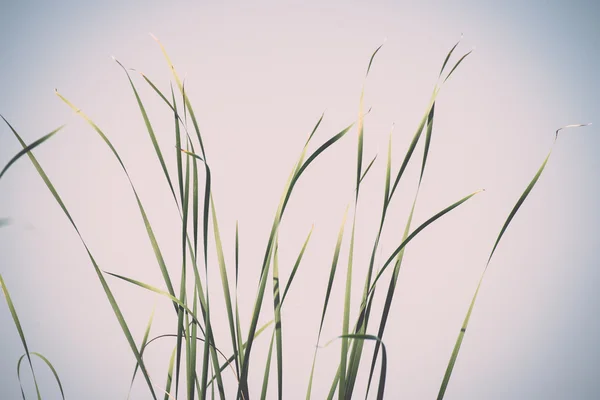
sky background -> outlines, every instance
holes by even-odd
[[[415,225],[477,188],[486,190],[421,233],[408,247],[384,340],[388,350],[387,398],[428,399],[435,398],[467,307],[496,237],[506,217],[550,149],[556,129],[567,124],[594,122],[593,126],[562,132],[545,172],[507,232],[490,265],[445,399],[594,399],[600,388],[599,262],[600,138],[600,79],[596,68],[600,61],[600,5],[594,1],[419,1],[221,2],[103,1],[5,2],[0,13],[0,112],[29,143],[66,122],[66,128],[34,152],[68,207],[102,269],[164,287],[130,187],[116,160],[96,133],[55,96],[54,87],[86,113],[103,129],[120,153],[147,210],[171,272],[178,275],[179,228],[175,208],[125,74],[110,56],[150,77],[165,92],[172,76],[150,32],[161,39],[182,77],[199,120],[213,174],[213,189],[228,266],[232,272],[235,221],[240,225],[240,299],[243,327],[248,325],[261,259],[280,193],[311,128],[326,111],[313,145],[320,144],[355,120],[364,73],[371,53],[387,38],[366,82],[365,106],[373,109],[365,121],[365,161],[379,155],[363,186],[358,209],[353,306],[353,320],[380,214],[388,136],[393,123],[393,171],[397,171],[426,105],[447,51],[465,34],[453,58],[476,48],[443,88],[436,106],[436,118],[428,162],[415,214]],[[46,355],[58,370],[68,399],[125,399],[135,361],[78,237],[28,160],[23,157],[0,182],[0,218],[11,218],[11,225],[0,229],[0,271],[11,293],[31,350]],[[280,234],[280,272],[286,280],[297,253],[314,223],[314,234],[283,311],[286,399],[304,398],[335,239],[346,205],[351,202],[356,164],[355,129],[308,168],[292,197]],[[154,305],[156,314],[152,335],[172,333],[175,320],[168,300],[107,277],[138,343]],[[377,261],[379,267],[400,241],[418,177],[422,142],[392,203]],[[0,306],[0,399],[19,399],[16,362],[24,350],[4,301]],[[138,75],[132,75],[149,112],[171,172],[176,169],[171,114]],[[339,343],[319,351],[313,398],[324,398],[337,366]],[[339,270],[322,344],[341,331],[344,267]],[[145,354],[152,375],[162,386],[174,340],[164,339]],[[265,334],[254,348],[250,391],[259,392],[268,339]],[[0,127],[0,165],[4,165],[20,148],[8,127]],[[44,399],[58,398],[58,391],[43,363],[34,360]],[[150,398],[143,379],[136,380],[132,399]],[[216,300],[220,285],[213,251],[209,258]],[[272,318],[271,297],[266,296],[261,321]],[[29,370],[22,370],[27,394],[33,395]],[[227,338],[226,320],[216,318],[217,331]],[[364,391],[366,364],[356,388],[359,398]]]

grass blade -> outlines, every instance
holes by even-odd
[[[525,189],[513,207],[501,229],[493,246],[471,301],[467,312],[459,333],[442,381],[442,383],[437,398],[439,400],[443,399],[457,359],[470,319],[483,279],[499,243],[507,229],[510,223],[538,181],[547,164],[557,139],[560,131],[567,128],[581,127],[591,125],[589,124],[575,124],[573,125],[568,125],[557,130],[551,149],[534,176]]]
[[[21,150],[14,156],[9,161],[4,168],[0,172],[0,179],[4,175],[11,166],[21,157],[31,151],[38,146],[43,143],[50,138],[64,127],[66,125],[62,125],[56,129],[40,138],[31,143]]]
[[[159,161],[164,174],[169,186],[171,192],[177,205],[177,199],[173,185],[161,150],[147,113],[136,88],[127,69],[123,65],[123,64],[113,57],[113,59],[123,70],[127,76],[129,82],[131,86],[144,121],[147,130],[150,138],[152,142],[155,152]]]
[[[31,356],[23,330],[15,308],[5,283],[0,273],[0,287],[3,293],[14,323],[17,330],[23,346],[25,350],[25,352],[32,374],[38,400],[41,400],[41,397],[36,377],[31,359]],[[21,382],[19,373],[20,359],[17,368],[18,373],[19,377],[19,382]],[[21,384],[21,390],[24,400],[25,398],[23,389]]]
[[[148,339],[153,320],[155,311],[155,307],[153,309],[146,327],[142,341],[140,347],[140,356],[143,357],[144,350],[146,346]],[[139,366],[140,365],[136,363],[132,377],[128,393],[127,399],[130,399],[131,392],[134,382]]]
[[[270,371],[270,367],[271,363],[272,355],[274,340],[275,337],[274,332],[274,330],[270,341],[269,349],[266,362],[265,370],[263,378],[263,382],[261,392],[261,400],[266,400]]]
[[[341,248],[347,215],[349,206],[345,210],[340,229],[338,235],[335,248],[325,297],[319,329],[317,337],[317,345],[314,352],[308,387],[306,396],[306,400],[310,400],[315,367],[318,347],[327,310],[335,276]]]
[[[278,390],[278,400],[282,400],[283,396],[283,359],[282,336],[281,308],[279,272],[278,249],[278,238],[276,238],[273,260],[273,297],[274,301],[275,333],[276,343]]]

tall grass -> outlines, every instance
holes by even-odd
[[[4,120],[23,148],[0,172],[0,179],[17,160],[26,154],[45,184],[79,236],[135,360],[130,389],[140,372],[147,386],[147,395],[154,399],[236,398],[246,400],[258,397],[265,399],[270,385],[276,385],[278,399],[288,398],[293,394],[286,391],[286,367],[294,361],[284,356],[283,333],[286,323],[281,311],[311,240],[312,228],[300,249],[288,280],[282,283],[279,272],[279,230],[290,199],[304,172],[333,146],[352,132],[357,132],[357,147],[354,194],[341,222],[335,245],[330,255],[330,268],[317,334],[317,341],[310,369],[307,373],[306,400],[311,398],[319,349],[335,340],[341,341],[338,367],[332,374],[328,399],[345,399],[373,395],[379,400],[385,397],[387,359],[385,333],[407,244],[426,228],[482,191],[477,190],[457,200],[415,227],[413,217],[426,167],[433,131],[437,98],[444,85],[471,52],[454,58],[457,42],[445,56],[435,86],[398,171],[392,171],[392,132],[388,144],[379,228],[371,243],[356,243],[356,222],[362,184],[376,159],[366,162],[363,158],[365,113],[363,98],[370,69],[383,44],[375,50],[369,59],[359,100],[357,119],[319,145],[313,146],[314,137],[324,117],[318,119],[299,155],[284,187],[266,243],[249,325],[242,326],[238,304],[239,234],[236,224],[234,268],[226,264],[211,181],[211,169],[196,115],[183,83],[162,44],[156,40],[172,73],[173,83],[167,92],[161,91],[145,74],[135,77],[118,61],[130,86],[180,219],[180,266],[167,265],[146,210],[123,160],[105,132],[71,101],[57,91],[57,96],[89,125],[109,149],[127,177],[164,283],[163,287],[156,287],[134,278],[103,270],[98,264],[64,202],[32,151],[59,131],[60,127],[28,145],[8,122]],[[150,316],[141,343],[136,342],[108,283],[114,278],[159,295],[172,304],[177,321],[172,334],[150,337],[154,313]],[[376,256],[392,202],[410,161],[420,163],[418,185],[402,237],[392,253],[381,263]],[[550,157],[551,150],[509,214],[495,241],[460,330],[439,389],[438,400],[443,399],[462,345],[484,276],[502,237],[541,175]],[[176,157],[176,174],[171,174],[136,84],[149,86],[165,105],[165,110],[172,115],[174,144]],[[165,361],[167,373],[163,383],[160,377],[150,375],[144,360],[144,353],[150,344],[165,337],[174,337],[176,341],[171,357]],[[345,284],[342,320],[338,337],[322,343],[322,330],[328,314],[333,285],[337,280]],[[45,362],[54,375],[63,398],[63,387],[53,365],[41,354],[30,351],[14,305],[0,274],[0,284],[25,351],[18,363],[19,382],[21,361],[26,359],[32,372],[38,400],[41,396],[36,380],[31,356],[37,356]],[[209,269],[218,271],[225,310],[215,308],[207,278]],[[270,337],[265,366],[257,364],[254,350],[256,339],[264,334]],[[371,254],[367,265],[355,265],[353,256],[356,246],[370,246]],[[226,315],[227,335],[216,338],[213,317],[216,313]],[[353,281],[364,276],[364,288],[358,304],[351,304]],[[261,394],[250,392],[250,371],[262,371]],[[356,393],[356,383],[359,370],[369,371],[366,393]],[[381,317],[372,309],[376,292],[383,292],[385,297]],[[349,242],[347,265],[338,265],[344,241]],[[233,374],[236,388],[224,385],[224,374]],[[375,342],[373,353],[366,356],[364,344],[366,340]],[[259,326],[259,318],[264,312],[273,316],[270,322]],[[415,152],[418,143],[425,140],[420,160]],[[208,252],[216,252],[216,264],[209,263]],[[271,293],[273,300],[272,307],[264,304]],[[358,316],[354,322],[350,318],[353,306]],[[377,290],[388,279],[387,291]],[[276,369],[274,383],[270,379],[272,367]],[[180,280],[179,289],[172,284],[177,276]],[[230,347],[233,351],[228,355],[221,349]],[[375,368],[381,354],[380,371]],[[209,234],[215,239],[209,247]]]

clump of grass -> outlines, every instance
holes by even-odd
[[[323,326],[327,318],[333,285],[341,270],[346,270],[342,322],[338,337],[327,342],[324,346],[337,339],[341,340],[339,363],[327,398],[349,399],[356,395],[355,388],[359,368],[369,366],[369,374],[366,397],[375,390],[377,399],[384,399],[388,356],[384,343],[384,336],[406,247],[416,236],[430,225],[481,192],[477,190],[457,200],[414,228],[413,217],[431,143],[437,98],[444,84],[471,52],[464,53],[452,64],[451,59],[459,43],[455,44],[445,57],[434,89],[398,171],[392,171],[392,133],[388,144],[382,207],[378,231],[372,242],[371,256],[365,270],[365,281],[356,321],[350,321],[352,284],[357,275],[354,260],[355,238],[357,213],[361,186],[375,160],[365,163],[363,159],[365,111],[363,101],[366,81],[375,58],[382,46],[376,49],[369,60],[359,101],[357,121],[351,123],[310,152],[314,137],[324,117],[319,118],[305,143],[284,187],[267,240],[249,326],[242,329],[237,298],[239,254],[239,237],[237,224],[235,239],[235,278],[232,291],[231,270],[226,264],[212,188],[211,170],[199,125],[185,87],[162,44],[155,38],[173,75],[174,84],[165,94],[145,74],[138,77],[160,97],[173,119],[173,137],[176,155],[176,175],[170,173],[145,107],[129,70],[115,59],[126,75],[181,220],[180,244],[181,250],[180,288],[173,285],[174,268],[168,268],[142,201],[119,153],[103,130],[67,98],[57,91],[57,96],[90,125],[93,131],[99,135],[120,165],[129,182],[164,282],[164,288],[155,287],[136,279],[103,270],[97,263],[61,197],[31,151],[56,134],[61,127],[27,145],[8,121],[4,120],[23,148],[0,172],[0,178],[20,157],[27,155],[47,187],[78,234],[135,359],[130,389],[139,371],[146,382],[150,396],[155,399],[227,398],[223,374],[232,373],[236,381],[235,398],[246,400],[257,397],[249,389],[249,372],[260,368],[252,358],[256,339],[265,332],[271,333],[260,396],[266,398],[274,353],[278,399],[285,399],[285,362],[282,330],[285,324],[281,311],[314,231],[308,232],[285,286],[279,279],[279,229],[289,201],[297,184],[307,169],[330,148],[356,128],[357,136],[357,154],[354,199],[345,212],[331,256],[331,265],[317,335],[317,343],[307,381],[306,400],[310,399]],[[172,334],[150,337],[154,313],[150,316],[141,343],[137,344],[116,300],[112,293],[107,276],[158,294],[172,303],[177,322]],[[425,140],[417,189],[401,241],[380,266],[376,261],[376,255],[392,201],[406,169],[415,155],[416,145]],[[540,177],[550,157],[552,149],[510,212],[493,246],[461,328],[440,387],[438,400],[443,399],[467,329],[482,281],[495,251],[508,227]],[[176,343],[167,364],[168,373],[164,385],[151,378],[144,361],[144,353],[150,344],[165,337],[176,338]],[[1,275],[0,284],[26,353],[18,361],[19,381],[21,361],[26,357],[33,375],[37,398],[41,398],[31,360],[32,355],[42,358],[54,375],[64,399],[62,384],[52,364],[41,354],[29,351],[16,311]],[[211,303],[206,275],[209,268],[218,270],[226,310],[216,310]],[[389,279],[380,320],[372,319],[373,299],[383,278]],[[225,311],[229,338],[215,338],[211,316]],[[266,292],[273,292],[272,321],[259,327],[259,316],[269,308],[264,303]],[[343,241],[349,240],[347,266],[338,265]],[[364,360],[364,340],[375,341],[374,354]],[[382,357],[378,383],[374,383],[376,365],[380,352]],[[216,251],[217,261],[214,266],[208,262],[208,251]],[[349,239],[346,235],[349,212],[352,218]],[[214,236],[214,249],[209,249],[208,234]],[[220,348],[231,345],[232,354],[228,355]],[[570,125],[556,131],[555,142],[561,129],[585,125]],[[188,293],[188,283],[192,283],[193,291]]]

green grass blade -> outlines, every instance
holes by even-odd
[[[140,281],[127,277],[117,274],[106,271],[103,272],[108,275],[109,275],[150,291],[165,297],[175,303],[180,307],[190,316],[191,316],[194,323],[199,324],[201,319],[191,310],[188,307],[184,302],[165,291]]]
[[[451,49],[448,53],[441,68],[439,75],[440,78],[452,54],[462,39],[463,37],[462,33],[461,35],[461,38],[457,42]]]
[[[359,181],[359,184],[362,183],[363,180],[371,168],[377,158],[377,154],[371,161],[368,165],[364,172],[363,172]]]
[[[229,282],[225,262],[222,243],[219,230],[214,200],[211,195],[210,201],[213,224],[213,231],[215,242],[222,286],[230,332],[233,351],[238,353],[236,334],[236,326],[232,303]],[[239,367],[237,357],[235,365],[236,369],[239,375]]]
[[[383,400],[384,396],[385,384],[386,380],[387,368],[387,357],[385,345],[381,339],[376,336],[372,335],[364,334],[350,334],[345,336],[347,338],[363,340],[371,340],[375,341],[381,345],[382,351],[382,360],[380,378],[377,396],[377,400]]]
[[[346,399],[346,381],[348,346],[349,320],[351,296],[351,291],[353,267],[353,260],[355,236],[356,218],[356,209],[355,207],[349,250],[347,274],[344,301],[344,305],[342,329],[341,362],[340,362],[339,399],[344,400]]]
[[[238,297],[238,287],[239,265],[239,228],[238,221],[236,221],[235,242],[235,289],[236,293],[235,302],[235,315],[236,333],[236,337],[238,344],[237,348],[238,350],[237,362],[239,366],[243,363],[242,356],[243,352],[241,351],[243,342],[242,333],[239,314]]]
[[[415,194],[411,210],[403,234],[402,241],[406,240],[409,234],[421,184],[425,169],[431,141],[433,125],[435,105],[433,105],[431,109],[428,119],[423,157],[417,190]],[[393,272],[389,285],[379,326],[377,337],[383,340],[383,337],[393,298],[405,250],[404,248],[397,256]],[[380,347],[380,342],[376,342],[371,364],[366,392],[367,396],[370,390],[371,384]],[[391,155],[387,158],[391,161]],[[388,184],[387,177],[386,179],[386,186]]]
[[[146,327],[142,341],[140,347],[140,356],[143,357],[144,352],[151,328],[155,312],[155,307],[153,309]],[[136,363],[130,384],[127,399],[130,399],[131,392],[135,379],[139,366],[140,365]]]
[[[243,396],[245,400],[249,398],[248,388],[247,384],[249,364],[249,358],[260,313],[266,285],[268,267],[271,259],[274,241],[284,211],[295,184],[307,167],[324,151],[344,136],[348,131],[352,125],[351,125],[320,146],[303,164],[302,161],[312,134],[309,138],[295,167],[286,184],[284,192],[274,219],[267,246],[261,270],[261,277],[259,283],[258,293],[256,298],[249,331],[246,348],[243,358],[243,362],[239,387],[237,397]]]
[[[306,239],[297,257],[293,268],[288,279],[286,286],[284,290],[283,295],[281,298],[281,305],[282,307],[286,297],[301,262],[311,236],[314,228],[314,224],[310,230]]]
[[[444,78],[444,83],[449,79],[452,74],[460,64],[467,56],[471,54],[473,50],[471,50],[462,56],[459,60],[454,66],[445,79]]]
[[[409,235],[394,251],[388,258],[378,273],[373,281],[370,292],[371,294],[378,281],[389,265],[402,249],[423,230],[432,223],[446,214],[464,203],[483,190],[478,190],[466,196],[437,213],[424,222]]]
[[[137,204],[144,222],[146,230],[166,285],[170,294],[174,295],[174,291],[168,271],[149,220],[148,220],[147,215],[127,170],[118,153],[110,141],[99,127],[85,114],[57,91],[56,92],[57,96],[86,121],[100,136],[107,145],[121,166],[129,182],[136,199]]]
[[[270,371],[270,367],[271,363],[273,347],[275,336],[273,332],[271,339],[268,352],[267,357],[264,375],[263,378],[263,382],[261,392],[261,400],[266,400]]]
[[[190,116],[195,129],[200,146],[202,156],[206,161],[206,156],[204,147],[197,120],[194,112],[188,97],[185,91],[182,83],[164,47],[160,41],[156,37],[152,36],[159,45],[164,56],[175,79],[177,85],[184,99],[184,103],[186,107],[186,109]]]
[[[306,400],[310,400],[311,394],[318,347],[327,310],[335,276],[340,253],[347,216],[349,207],[347,207],[344,213],[340,229],[338,234],[331,267],[329,277],[320,323],[317,338],[317,345],[314,352],[313,359],[306,396]]]
[[[165,393],[164,400],[169,400],[172,382],[173,373],[175,357],[177,348],[175,346],[174,348],[171,355],[168,368],[167,377],[165,388]]]
[[[392,146],[392,136],[394,125],[392,125],[389,136],[387,157],[385,177],[384,200],[384,204],[386,204],[389,198],[390,189],[391,173]]]
[[[32,374],[38,400],[41,400],[41,397],[36,377],[31,359],[31,356],[24,333],[13,302],[1,274],[0,275],[0,287],[3,293],[14,323],[17,330],[23,346],[25,350],[25,352]],[[17,370],[19,373],[20,360],[18,364]],[[23,398],[25,398],[22,387],[21,385],[21,391],[23,395]],[[19,378],[19,382],[21,382],[20,377]]]
[[[357,326],[355,333],[362,334],[366,333],[366,329],[369,319],[371,304],[367,299],[373,271],[375,257],[389,204],[419,140],[425,126],[431,116],[440,87],[436,85],[432,93],[429,105],[420,122],[392,187],[391,192],[389,189],[389,183],[386,182],[386,197],[383,204],[380,226],[378,233],[375,240],[369,264],[362,303],[367,305],[359,315]],[[363,345],[363,341],[355,341],[353,345],[351,357],[351,371],[349,375],[349,391],[351,396],[354,385],[354,382],[358,372]],[[452,53],[456,47],[456,44],[450,51],[447,56],[442,67],[440,74],[442,73]],[[455,65],[451,72],[452,73],[467,55],[465,55]],[[424,155],[428,153],[428,144],[427,142]]]
[[[278,400],[282,400],[283,396],[283,359],[282,336],[281,307],[279,271],[278,250],[278,238],[276,238],[273,260],[273,297],[274,301],[275,333],[276,343],[278,390]]]
[[[356,218],[360,188],[363,152],[364,140],[364,96],[366,80],[370,71],[375,56],[382,47],[382,45],[375,50],[370,59],[363,83],[360,97],[359,106],[358,126],[357,167],[354,214],[352,231],[350,243],[345,295],[342,334],[341,357],[341,365],[339,399],[342,400],[346,398],[346,366],[348,343],[348,338],[344,336],[349,333],[349,319],[353,262],[354,242],[355,236]],[[367,281],[370,281],[372,267],[368,270]],[[350,382],[353,382],[353,378],[354,370],[349,372],[350,378]],[[348,397],[351,396],[353,383],[351,383]]]
[[[105,293],[131,349],[142,371],[153,399],[156,400],[156,396],[149,376],[144,363],[140,355],[130,331],[114,297],[102,273],[78,228],[60,196],[33,154],[28,152],[28,156],[32,162],[38,173],[72,225],[79,237],[91,261]],[[20,143],[23,148],[27,146],[11,125],[2,117]]]
[[[66,125],[63,125],[49,133],[36,140],[21,150],[14,156],[9,161],[4,168],[0,172],[0,179],[15,162],[21,157],[31,151],[38,146],[43,143],[50,138],[64,127]]]
[[[113,57],[113,59],[123,70],[127,76],[129,82],[131,86],[144,121],[147,130],[150,138],[152,142],[155,152],[159,161],[164,174],[169,186],[171,192],[177,205],[177,199],[172,181],[159,145],[157,139],[146,111],[138,92],[131,78],[127,69],[123,65],[123,64]]]
[[[65,398],[63,387],[58,374],[55,368],[52,364],[46,357],[39,353],[35,352],[31,352],[30,354],[38,357],[44,361],[51,371],[58,385],[61,395],[62,399],[64,400]]]
[[[525,189],[513,207],[501,229],[492,248],[486,264],[479,281],[460,330],[447,367],[441,385],[437,398],[439,400],[443,399],[457,359],[470,319],[483,279],[499,243],[506,231],[509,225],[520,208],[538,181],[545,168],[550,157],[560,131],[567,128],[582,127],[591,124],[576,124],[572,125],[568,125],[557,130],[555,139],[549,152],[534,176]]]

